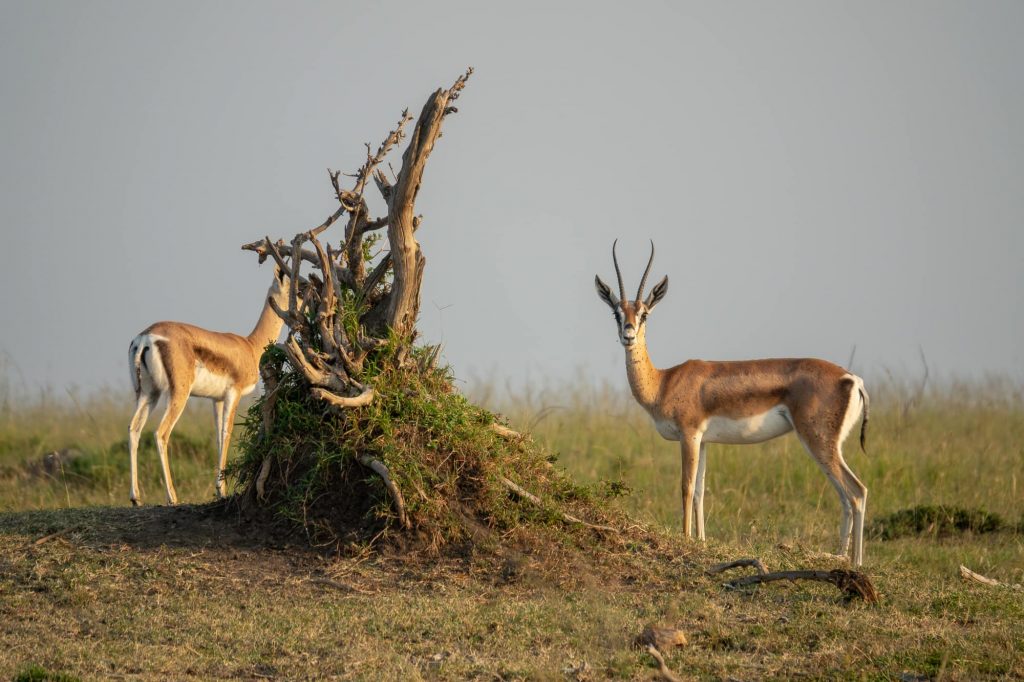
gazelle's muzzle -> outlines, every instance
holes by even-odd
[[[636,342],[636,328],[630,324],[625,327],[620,333],[620,340],[623,346],[630,347]]]

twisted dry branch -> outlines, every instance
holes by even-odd
[[[411,523],[406,513],[404,498],[400,490],[391,478],[390,472],[386,466],[380,460],[372,458],[368,456],[361,456],[359,459],[360,463],[369,468],[379,475],[383,480],[395,507],[396,514],[400,524],[405,529],[411,529]]]
[[[799,580],[807,580],[830,583],[843,592],[847,600],[858,598],[868,603],[876,603],[878,599],[877,592],[867,575],[858,571],[843,569],[834,569],[829,571],[817,570],[803,570],[781,571],[748,576],[731,580],[724,585],[732,589],[757,584],[767,583],[782,580],[794,581]]]
[[[756,558],[745,558],[729,562],[725,562],[717,564],[707,569],[706,574],[710,576],[719,574],[731,569],[741,567],[753,567],[757,570],[759,575],[764,575],[769,573],[760,560]]]

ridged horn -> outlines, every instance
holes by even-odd
[[[620,301],[625,301],[624,285],[622,276],[617,259],[616,252],[617,238],[613,243],[613,260],[617,276],[620,295]]]
[[[651,240],[651,255],[645,271],[640,283],[636,298],[637,302],[641,301],[645,284],[652,266],[655,252],[654,247],[653,240]]]

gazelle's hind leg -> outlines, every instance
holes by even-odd
[[[867,488],[848,467],[843,458],[840,450],[838,454],[838,459],[846,489],[852,505],[853,559],[853,566],[860,566],[863,562],[863,533],[866,508]],[[847,529],[844,544],[849,545],[849,529]]]
[[[854,504],[845,482],[843,469],[844,465],[838,446],[801,435],[800,440],[805,448],[821,469],[832,484],[838,495],[841,508],[841,517],[839,529],[839,546],[837,554],[841,556],[848,556],[854,516]]]
[[[222,499],[226,497],[226,483],[224,476],[237,407],[239,402],[238,393],[230,392],[225,401],[226,406],[220,420],[218,437],[220,444],[216,484],[217,496]]]
[[[167,407],[156,433],[156,444],[160,458],[165,486],[167,503],[171,505],[177,504],[177,498],[169,465],[168,446],[170,436],[187,403],[188,391],[173,391],[168,395]]]
[[[138,449],[141,433],[149,416],[150,408],[155,405],[159,398],[159,394],[151,395],[141,391],[137,399],[136,409],[130,423],[129,432],[129,446],[131,483],[130,500],[133,506],[140,504],[141,498],[138,483]]]

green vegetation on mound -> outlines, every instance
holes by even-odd
[[[301,375],[289,369],[282,352],[272,348],[264,358],[280,377],[276,389],[251,405],[239,443],[243,455],[233,467],[245,500],[256,500],[256,482],[265,463],[269,463],[265,484],[267,505],[278,515],[304,527],[313,544],[344,546],[382,539],[434,549],[505,534],[531,526],[586,528],[586,524],[565,521],[566,511],[597,525],[606,522],[609,514],[602,501],[622,492],[617,485],[580,486],[552,464],[554,456],[530,439],[498,434],[495,414],[473,404],[454,388],[450,370],[432,366],[436,348],[415,348],[400,368],[386,348],[367,368],[366,380],[376,391],[371,404],[339,411],[313,396]],[[368,467],[371,460],[382,462],[400,492],[408,522],[404,529],[395,502],[383,478]],[[510,482],[540,499],[540,503],[515,491]],[[265,402],[272,399],[273,419],[265,419]]]

